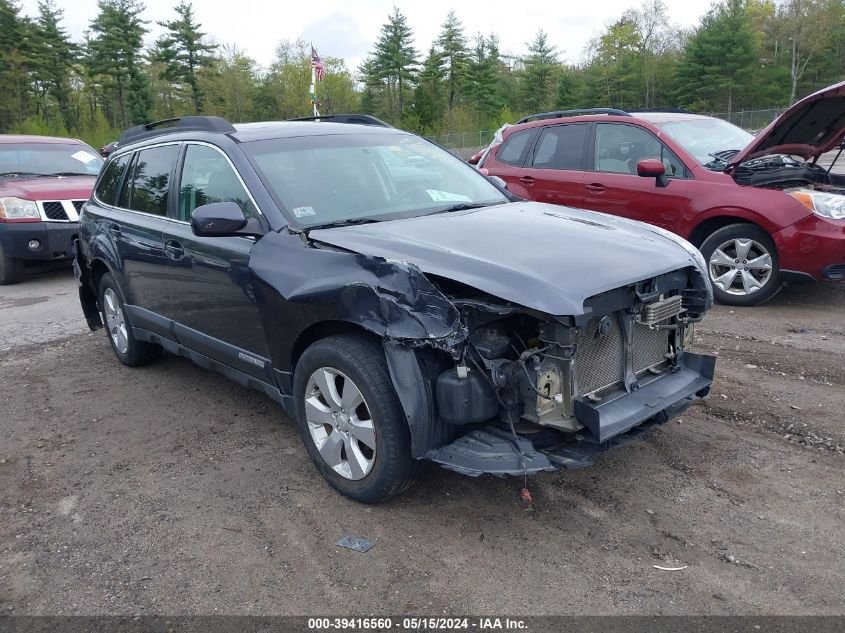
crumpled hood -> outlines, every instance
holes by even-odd
[[[455,280],[505,300],[555,316],[575,316],[584,314],[584,301],[597,294],[684,267],[697,266],[706,276],[700,254],[684,240],[652,226],[600,213],[534,202],[517,202],[467,211],[446,213],[365,225],[318,229],[309,232],[310,239],[362,254],[409,262],[416,265],[424,272]]]
[[[816,158],[823,153],[832,150],[841,140],[845,131],[845,81],[823,89],[797,102],[755,137],[750,144],[730,160],[730,165],[734,166],[752,159],[774,154],[786,154],[800,156],[806,159]]]
[[[46,200],[86,200],[90,197],[96,181],[96,176],[71,176],[73,177],[16,178],[0,179],[0,197],[17,197],[22,199],[39,201]]]

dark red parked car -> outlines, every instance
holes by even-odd
[[[74,256],[73,241],[77,235],[79,214],[83,204],[88,200],[103,161],[96,151],[80,140],[51,137],[0,135],[0,284],[12,284],[22,280],[25,262],[29,260],[55,260],[70,259]]]
[[[773,296],[784,282],[845,279],[845,176],[830,174],[828,168],[817,163],[820,155],[839,146],[845,133],[845,81],[818,92],[798,102],[756,137],[720,119],[676,111],[627,112],[609,109],[547,113],[527,117],[504,131],[501,144],[493,145],[481,159],[480,170],[503,179],[512,193],[527,199],[599,211],[651,223],[683,236],[702,251],[718,301],[733,305],[755,305]]]

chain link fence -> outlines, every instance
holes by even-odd
[[[777,107],[775,108],[752,110],[742,110],[731,112],[726,112],[704,113],[710,116],[720,118],[749,131],[754,132],[761,130],[784,112],[785,107]]]

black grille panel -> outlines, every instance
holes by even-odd
[[[83,200],[73,200],[72,203],[78,215],[81,211],[82,207],[85,203],[87,201]]]
[[[61,202],[57,201],[42,202],[45,216],[51,220],[67,221],[69,219]]]

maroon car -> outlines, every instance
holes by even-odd
[[[0,135],[0,284],[12,284],[22,280],[25,261],[70,259],[74,256],[73,241],[77,234],[79,214],[83,204],[88,200],[103,161],[96,151],[82,141],[51,137]]]
[[[818,92],[795,104],[756,137],[722,120],[679,111],[627,112],[611,109],[546,113],[528,117],[503,131],[501,143],[493,145],[481,158],[481,172],[504,179],[510,192],[527,199],[605,212],[657,225],[684,237],[702,250],[717,300],[730,305],[754,305],[771,298],[785,282],[845,279],[845,176],[831,174],[829,167],[818,163],[821,155],[838,147],[845,133],[845,81]]]

